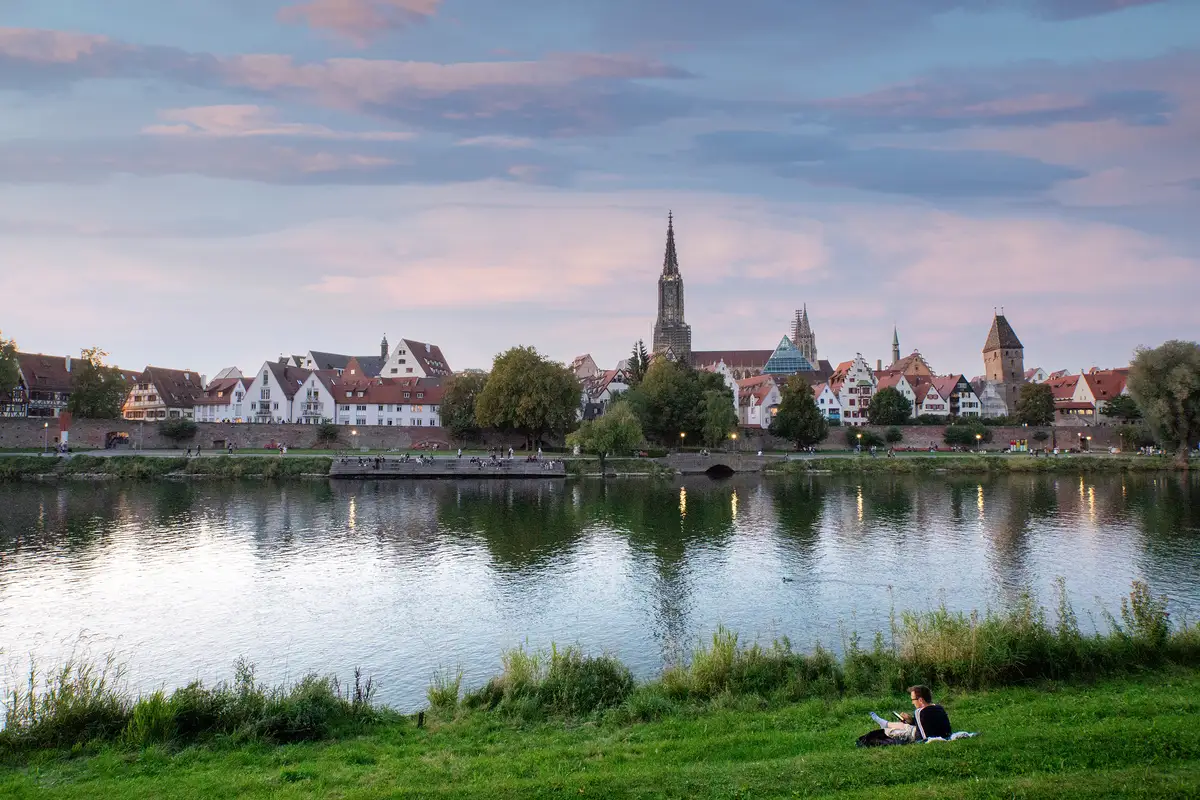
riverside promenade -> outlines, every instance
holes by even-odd
[[[329,478],[369,480],[386,479],[494,478],[499,479],[524,479],[565,478],[567,474],[564,462],[560,460],[548,460],[502,459],[441,457],[421,459],[414,458],[406,460],[394,457],[367,457],[352,456],[335,458],[330,467]]]

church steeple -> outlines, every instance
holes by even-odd
[[[799,311],[795,312],[791,341],[809,363],[814,366],[818,364],[815,340],[815,335],[812,330],[807,312],[806,302]]]
[[[667,239],[663,264],[663,275],[679,275],[679,270],[678,260],[676,249],[673,227],[673,212],[669,211],[668,218],[668,224]]]
[[[380,344],[381,350],[381,358],[385,361],[388,359],[390,351],[388,341],[385,333]]]
[[[691,328],[685,323],[684,308],[684,288],[678,262],[673,226],[673,213],[669,213],[667,237],[662,272],[658,281],[658,312],[654,330],[654,349],[656,353],[667,353],[686,363],[690,362],[691,342]]]
[[[900,350],[898,336],[898,328],[894,325],[894,330],[892,346],[893,364],[899,363],[900,358]]]

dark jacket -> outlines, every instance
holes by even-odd
[[[952,732],[948,716],[942,705],[932,704],[916,710],[915,715],[920,740],[934,737],[949,738]]]

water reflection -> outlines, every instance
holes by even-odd
[[[1027,588],[1048,600],[1055,576],[1064,576],[1085,624],[1116,605],[1134,577],[1171,596],[1174,610],[1195,619],[1200,612],[1200,517],[1197,479],[1179,475],[1051,476],[1034,474],[992,477],[806,476],[801,478],[606,482],[306,483],[0,484],[0,645],[8,652],[59,658],[84,630],[129,656],[134,674],[147,686],[227,676],[232,658],[245,654],[270,678],[363,666],[383,680],[386,701],[418,705],[431,669],[460,661],[474,682],[495,671],[500,650],[527,640],[536,647],[555,641],[615,652],[645,675],[722,622],[753,638],[786,634],[798,643],[836,643],[845,624],[864,632],[885,628],[890,607],[923,608],[938,602],[962,609],[1011,604]]]

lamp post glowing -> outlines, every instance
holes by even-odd
[[[981,444],[982,434],[978,433],[976,433],[975,438],[976,438],[977,446],[977,450],[978,450]]]
[[[48,452],[48,422],[44,422],[43,426],[44,434],[43,438],[44,440],[44,453]]]
[[[861,432],[856,434],[858,442],[858,448],[860,452],[861,450],[862,444],[862,440],[863,436]]]
[[[730,433],[730,438],[733,442],[734,449],[737,450],[737,444],[738,436],[736,432]]]
[[[680,452],[683,452],[686,436],[686,432],[680,432]]]

